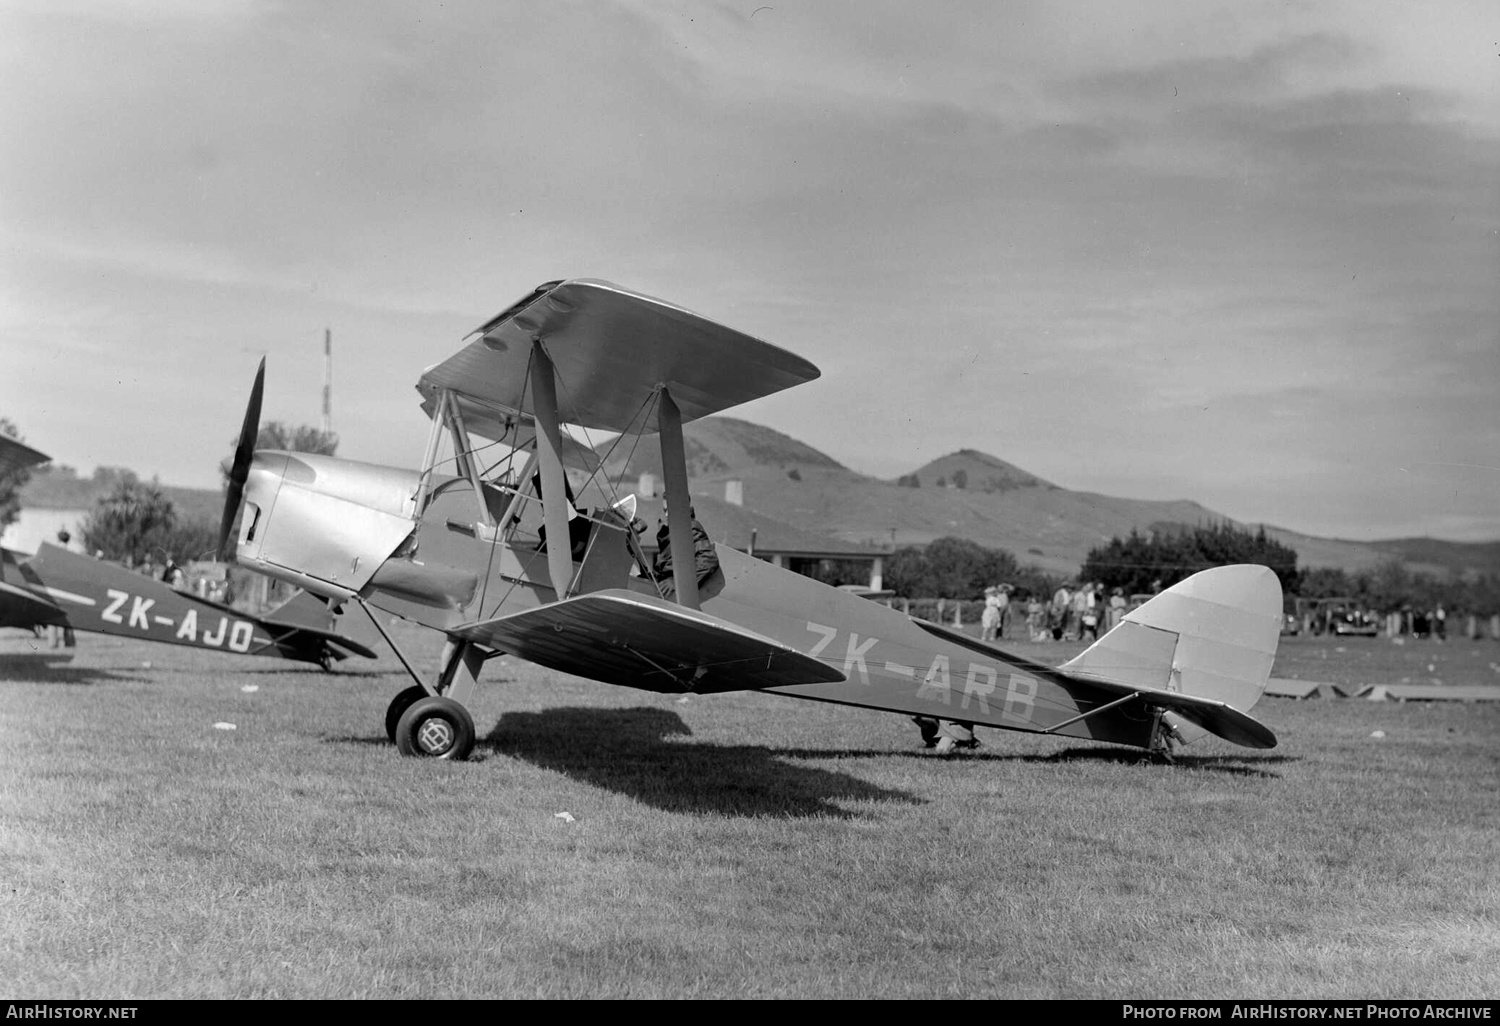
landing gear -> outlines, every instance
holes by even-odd
[[[423,695],[401,714],[394,732],[394,741],[399,751],[405,755],[460,761],[466,759],[473,749],[475,738],[474,724],[467,710],[458,702],[445,696],[427,696]]]
[[[402,691],[393,699],[388,708],[385,719],[385,724],[388,737],[393,743],[396,738],[397,727],[402,716],[411,706],[421,699],[428,696],[427,690],[419,685],[414,685]]]
[[[415,684],[398,693],[388,707],[385,720],[387,733],[402,755],[461,761],[468,758],[475,744],[475,726],[465,704],[472,698],[480,669],[488,655],[473,642],[450,636],[441,657],[441,669],[432,690],[420,683],[422,678],[364,600],[355,596]]]
[[[1159,764],[1173,765],[1175,761],[1173,744],[1181,745],[1185,743],[1178,729],[1181,719],[1170,711],[1157,709],[1148,748],[1148,754],[1151,760]]]

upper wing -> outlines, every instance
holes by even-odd
[[[545,284],[475,331],[472,341],[454,356],[425,370],[417,386],[431,417],[440,388],[456,393],[467,429],[485,437],[500,438],[514,412],[529,417],[532,411],[528,372],[533,340],[540,338],[556,368],[560,422],[620,432],[643,432],[636,420],[656,386],[666,385],[678,407],[684,423],[819,377],[819,369],[801,357],[672,304],[598,280],[576,279]]]
[[[520,613],[462,626],[451,633],[516,655],[533,663],[609,683],[668,693],[687,691],[705,693],[842,681],[844,674],[805,654],[716,617],[621,589],[609,589],[534,608]]]
[[[50,457],[10,437],[0,434],[0,477],[15,470],[47,462]]]

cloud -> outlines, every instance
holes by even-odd
[[[1376,502],[1350,488],[1349,438],[1412,460],[1445,448],[1466,463],[1495,433],[1482,399],[1497,382],[1500,173],[1492,52],[1481,67],[1471,44],[1495,18],[1487,5],[1456,4],[1439,17],[1384,6],[1126,3],[952,3],[938,12],[904,3],[519,5],[453,4],[11,6],[0,39],[0,134],[21,141],[0,159],[5,276],[25,302],[0,328],[6,345],[53,333],[81,360],[73,386],[99,408],[153,361],[183,401],[181,420],[212,421],[221,402],[193,395],[203,368],[271,352],[284,420],[315,408],[319,369],[306,353],[331,324],[340,354],[360,353],[338,384],[347,455],[409,463],[410,380],[476,323],[541,279],[600,276],[683,304],[815,359],[826,378],[743,411],[868,470],[909,471],[912,453],[978,447],[1077,488],[1124,482],[1196,497],[1187,469],[1248,509],[1272,495],[1287,515],[1365,517]],[[212,467],[221,445],[180,438],[152,459]],[[116,398],[118,418],[154,416],[134,397]],[[1100,439],[1117,430],[1135,441],[1123,451]],[[88,312],[65,329],[47,311]],[[1395,514],[1419,518],[1420,489]]]

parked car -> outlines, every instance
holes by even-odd
[[[1373,615],[1357,611],[1346,611],[1334,614],[1331,623],[1332,634],[1343,636],[1377,636],[1379,632],[1379,622]]]

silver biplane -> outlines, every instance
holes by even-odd
[[[258,374],[233,465],[224,521],[225,537],[242,501],[238,562],[340,604],[353,603],[398,616],[446,635],[440,669],[423,675],[386,635],[414,682],[388,706],[386,731],[404,754],[462,760],[472,751],[476,732],[468,707],[485,661],[503,653],[602,682],[670,694],[756,689],[794,697],[1128,745],[1162,753],[1209,733],[1255,749],[1275,746],[1274,734],[1248,714],[1264,687],[1278,643],[1282,593],[1273,571],[1261,566],[1228,566],[1199,573],[1149,601],[1068,665],[1052,668],[717,545],[717,567],[700,579],[695,564],[682,424],[819,377],[809,361],[674,305],[594,279],[546,282],[474,331],[456,354],[424,371],[416,385],[432,425],[421,467],[410,471],[294,452],[253,451],[265,368]],[[671,580],[659,580],[636,544],[633,497],[581,509],[567,476],[564,424],[633,436],[658,435],[666,484]]]

